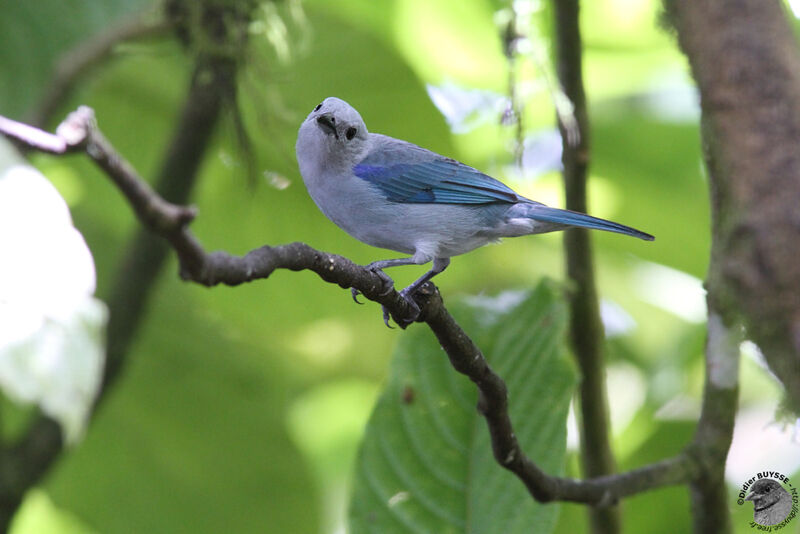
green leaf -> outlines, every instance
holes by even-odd
[[[451,368],[448,359],[427,329],[416,328],[404,338],[394,356],[389,381],[369,421],[358,459],[350,514],[351,532],[438,532],[550,532],[557,517],[558,505],[541,505],[532,499],[520,481],[493,460],[487,426],[475,408],[477,396],[474,384]],[[564,355],[566,308],[554,283],[543,282],[529,295],[504,293],[493,299],[473,299],[472,319],[458,314],[472,336],[483,347],[492,367],[507,381],[512,421],[524,452],[550,474],[562,472],[566,445],[566,416],[576,376]]]

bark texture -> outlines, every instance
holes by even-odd
[[[747,334],[762,350],[770,367],[784,384],[793,410],[800,411],[800,262],[797,255],[800,244],[800,68],[800,52],[782,3],[777,0],[668,0],[667,9],[700,91],[703,120],[703,138],[710,177],[713,240],[711,261],[707,282],[710,302],[729,327],[743,324]]]

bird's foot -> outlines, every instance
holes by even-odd
[[[387,307],[382,305],[382,314],[383,320],[385,324],[388,328],[394,328],[389,324],[390,316],[391,318],[389,311]]]
[[[409,291],[410,288],[404,288],[400,293],[400,297],[404,299],[410,307],[411,313],[406,319],[410,323],[414,321],[419,318],[421,311],[420,307],[414,299],[413,296],[416,292],[416,289]]]
[[[416,289],[408,287],[399,292],[400,297],[404,299],[409,306],[410,314],[400,319],[394,318],[400,328],[405,328],[417,320],[421,313],[421,309],[412,296],[416,293]],[[382,306],[383,315],[383,319],[386,326],[392,328],[389,324],[390,314],[388,310],[385,306]]]
[[[363,302],[359,301],[357,297],[360,293],[360,291],[354,287],[350,288],[352,297],[352,298],[356,304],[364,304]]]
[[[378,296],[387,296],[394,288],[394,283],[391,277],[390,277],[381,269],[374,267],[371,264],[366,266],[366,268],[376,274],[381,279],[383,286],[383,291]],[[359,304],[364,304],[356,298],[362,293],[357,288],[351,288],[351,294],[354,301]]]

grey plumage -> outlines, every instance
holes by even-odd
[[[393,266],[434,262],[431,270],[401,292],[412,307],[416,309],[412,296],[420,286],[447,267],[450,257],[462,254],[501,238],[548,232],[578,226],[616,232],[652,241],[652,236],[626,226],[574,212],[552,208],[519,195],[505,185],[473,168],[410,143],[383,135],[370,133],[358,112],[343,100],[330,96],[313,110],[300,127],[296,147],[297,157],[301,174],[312,199],[326,216],[352,236],[370,245],[409,254],[411,257],[374,262],[367,267],[381,275],[390,290],[392,281],[382,270]]]

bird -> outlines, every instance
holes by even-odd
[[[777,524],[783,521],[790,514],[792,507],[792,498],[788,491],[776,480],[768,478],[764,478],[753,483],[750,492],[744,499],[753,502],[754,508],[754,521],[763,526],[769,526]]]
[[[577,212],[550,207],[520,195],[501,182],[457,160],[443,156],[409,142],[369,131],[359,112],[345,101],[336,97],[328,97],[314,107],[300,126],[295,147],[300,174],[312,199],[325,216],[351,236],[369,245],[402,253],[408,257],[374,261],[365,267],[379,276],[385,285],[385,295],[394,288],[394,282],[383,270],[392,267],[433,262],[428,271],[399,293],[408,304],[412,315],[408,321],[414,321],[421,312],[413,296],[423,285],[448,267],[451,258],[504,238],[543,233],[575,227],[603,230],[653,241],[652,235],[624,225]],[[389,314],[384,306],[384,322],[388,325]],[[358,290],[351,288],[353,297],[357,303]]]

